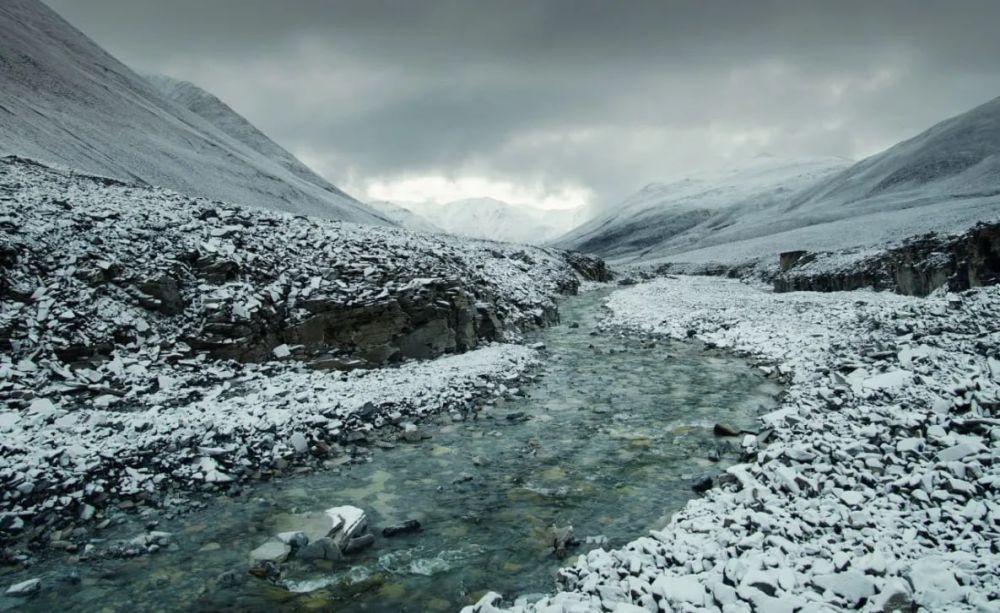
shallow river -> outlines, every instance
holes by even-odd
[[[680,343],[625,341],[613,336],[593,335],[605,290],[565,300],[561,306],[563,324],[537,332],[530,340],[547,344],[549,357],[540,380],[526,389],[527,396],[486,408],[475,421],[453,422],[446,416],[422,426],[433,438],[391,449],[376,449],[370,462],[296,476],[254,486],[247,497],[213,499],[204,509],[161,523],[156,529],[174,533],[177,549],[130,559],[68,564],[54,559],[14,576],[0,577],[2,587],[33,576],[43,579],[43,591],[28,601],[0,597],[0,609],[82,611],[232,610],[447,611],[472,602],[490,588],[512,597],[552,591],[555,571],[571,560],[555,558],[547,534],[548,527],[572,525],[579,540],[595,536],[615,548],[663,524],[694,495],[690,485],[700,476],[713,475],[736,459],[730,443],[712,436],[716,421],[754,429],[758,410],[772,408],[779,389],[741,361]],[[375,546],[341,562],[316,565],[286,564],[283,578],[296,593],[248,576],[248,553],[275,532],[297,529],[328,507],[347,504],[365,508],[377,540]],[[382,539],[380,528],[410,519],[420,520],[422,532]],[[141,531],[142,519],[132,517],[124,524],[104,531],[103,538],[128,538]],[[570,554],[582,553],[597,545],[584,543]],[[523,411],[529,420],[507,419]]]

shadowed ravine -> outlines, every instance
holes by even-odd
[[[32,567],[25,576],[42,577],[50,587],[24,604],[24,610],[132,611],[137,610],[258,610],[417,611],[456,610],[492,588],[510,597],[553,590],[555,570],[571,560],[554,557],[547,527],[573,525],[577,538],[605,537],[609,546],[619,546],[663,524],[694,495],[690,485],[698,477],[714,474],[736,454],[727,441],[712,436],[716,421],[753,429],[759,407],[772,408],[779,388],[738,359],[711,354],[691,344],[626,342],[609,335],[593,336],[605,290],[567,299],[561,306],[563,324],[535,333],[530,341],[546,343],[549,354],[543,377],[526,391],[527,397],[485,408],[475,420],[453,423],[445,416],[423,427],[433,438],[374,452],[373,461],[254,486],[251,497],[211,499],[204,508],[174,520],[163,520],[156,529],[173,533],[178,549],[137,558],[76,564],[52,561]],[[343,561],[319,566],[290,561],[284,565],[282,579],[296,594],[248,575],[248,553],[277,532],[303,528],[304,515],[338,505],[355,505],[368,512],[376,545]],[[417,518],[423,531],[384,539],[380,528]],[[143,518],[135,518],[101,536],[127,538],[142,530]],[[583,542],[570,556],[597,546]],[[0,595],[0,610],[16,604]]]

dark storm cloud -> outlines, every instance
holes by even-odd
[[[766,150],[779,155],[865,155],[1000,94],[1000,3],[993,1],[697,1],[445,1],[87,0],[48,0],[50,5],[125,62],[139,69],[189,79],[220,96],[279,141],[335,179],[363,187],[365,179],[412,175],[474,175],[501,180],[590,187],[600,199],[614,199],[649,181]]]

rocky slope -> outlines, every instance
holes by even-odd
[[[776,294],[724,279],[685,277],[638,285],[611,296],[609,325],[628,332],[694,339],[747,356],[788,385],[781,407],[761,416],[761,430],[740,440],[746,461],[722,472],[702,499],[693,501],[664,527],[615,551],[593,550],[559,574],[563,592],[538,602],[517,604],[512,611],[786,611],[858,609],[868,611],[972,611],[993,609],[999,594],[1000,531],[1000,332],[995,315],[1000,309],[1000,286],[920,299],[883,292],[802,293]],[[491,593],[468,612],[496,612],[501,597]]]
[[[819,253],[791,252],[781,254],[780,264],[781,270],[772,280],[775,291],[844,291],[869,287],[878,290],[888,290],[907,295],[925,296],[942,287],[954,292],[987,285],[1000,284],[1000,224],[979,224],[969,231],[957,236],[926,235],[908,240],[884,250],[852,250]]]
[[[17,154],[79,170],[146,184],[169,187],[185,193],[260,207],[365,223],[391,225],[388,221],[306,170],[234,113],[206,113],[210,121],[168,98],[37,0],[5,0],[0,6],[0,154]],[[221,119],[222,130],[212,123]]]
[[[151,495],[184,476],[201,483],[230,483],[233,466],[245,477],[283,457],[280,449],[327,449],[352,431],[475,398],[494,369],[518,374],[530,360],[517,349],[491,350],[490,343],[517,338],[519,330],[557,320],[556,296],[575,291],[582,279],[606,277],[604,264],[591,258],[549,250],[412,234],[402,230],[328,221],[252,209],[112,180],[57,171],[23,159],[7,158],[0,163],[0,396],[6,409],[0,412],[0,478],[5,513],[0,530],[37,522],[36,539],[74,515],[86,519],[120,496]],[[476,350],[494,353],[456,362],[457,374],[434,383],[431,375],[364,373],[357,369]],[[292,397],[308,404],[309,394],[286,395],[313,370],[355,370],[339,379],[349,384],[307,408],[283,408]],[[350,421],[346,418],[373,402],[384,384],[394,391]],[[419,381],[408,394],[387,378]],[[255,388],[263,395],[247,407],[238,399]],[[279,376],[292,377],[285,392],[273,395]],[[315,392],[332,376],[303,386]],[[101,487],[80,489],[88,477]],[[389,421],[383,414],[407,409]]]

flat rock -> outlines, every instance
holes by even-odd
[[[31,595],[39,591],[41,587],[41,581],[37,578],[33,578],[10,586],[5,592],[5,595],[21,597]]]
[[[273,537],[252,551],[250,555],[251,560],[258,562],[269,562],[279,564],[287,559],[291,551],[291,546]]]

